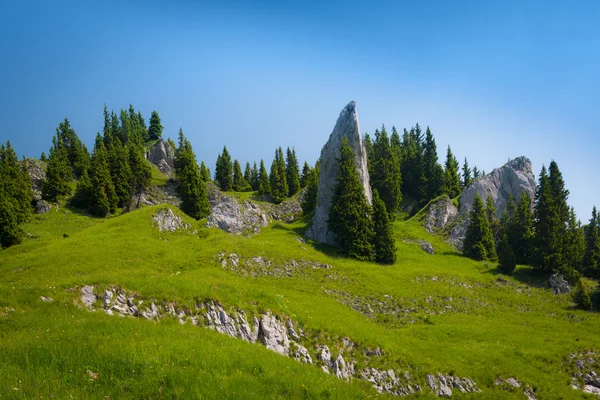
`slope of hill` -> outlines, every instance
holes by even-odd
[[[307,222],[275,223],[249,238],[203,227],[206,221],[193,221],[171,206],[160,205],[141,209],[112,219],[94,219],[62,208],[37,216],[24,227],[27,240],[0,253],[0,398],[362,398],[379,396],[375,386],[384,392],[414,391],[417,398],[433,398],[451,388],[453,397],[489,399],[508,398],[584,398],[584,393],[571,388],[577,360],[570,356],[600,348],[597,314],[572,309],[569,296],[554,296],[545,284],[546,277],[534,275],[527,267],[519,267],[513,277],[500,277],[494,265],[475,262],[460,256],[439,237],[428,234],[417,219],[395,222],[399,261],[388,267],[342,258],[334,248],[303,241]],[[299,333],[296,342],[306,348],[314,365],[303,364],[261,346],[200,327],[208,323],[205,317],[211,304],[222,308],[229,316],[242,309],[249,321],[270,313]],[[106,289],[132,297],[141,311],[156,303],[161,316],[152,318],[121,317],[103,312],[102,295]],[[191,227],[175,232],[159,231],[152,216],[168,206]],[[334,361],[341,355],[348,371],[354,369],[353,377],[346,382],[334,376],[341,366],[323,359],[323,348],[326,344]],[[99,297],[92,311],[82,304],[80,289],[91,284]],[[430,255],[420,248],[422,239],[432,244],[436,254]],[[519,381],[521,387],[512,387],[510,377]],[[177,309],[173,317],[167,312],[170,306]]]

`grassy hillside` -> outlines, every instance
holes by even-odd
[[[196,303],[212,299],[228,307],[259,313],[267,310],[296,320],[314,344],[328,344],[335,357],[341,338],[349,338],[361,349],[381,349],[383,356],[368,358],[358,351],[352,356],[358,365],[407,371],[425,391],[415,398],[435,398],[427,388],[425,374],[443,373],[473,379],[483,393],[463,395],[456,389],[453,397],[486,399],[525,398],[521,390],[505,391],[495,385],[496,378],[516,377],[540,399],[584,398],[583,394],[570,388],[573,367],[568,354],[600,348],[599,315],[572,309],[569,296],[554,296],[544,283],[546,278],[520,266],[512,277],[499,278],[495,265],[475,262],[457,255],[442,239],[428,234],[416,219],[395,222],[399,260],[392,267],[344,259],[331,247],[302,242],[306,220],[290,224],[276,223],[250,238],[226,234],[183,216],[194,228],[187,232],[158,232],[151,216],[164,205],[137,210],[112,219],[94,219],[62,209],[36,217],[23,228],[28,235],[23,244],[0,252],[0,398],[349,398],[382,397],[366,382],[356,379],[348,383],[322,372],[318,366],[304,365],[263,348],[190,324],[180,325],[176,319],[163,318],[160,322],[88,311],[79,305],[79,287],[93,285],[100,290],[114,284],[157,301],[173,301],[193,308]],[[252,269],[221,264],[222,255],[234,254],[243,261],[259,256],[272,262],[270,267]],[[291,260],[328,264],[332,268],[284,268]],[[417,240],[426,240],[436,248],[435,256],[422,251]],[[53,298],[53,302],[42,302],[41,296]],[[315,348],[306,346],[315,360]]]

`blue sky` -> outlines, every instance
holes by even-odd
[[[19,154],[37,157],[49,148],[57,124],[66,116],[90,149],[97,131],[101,130],[103,104],[118,111],[131,103],[148,118],[152,109],[160,112],[166,135],[175,138],[180,126],[191,141],[199,160],[205,160],[211,169],[224,144],[240,162],[264,159],[268,166],[277,146],[294,146],[301,161],[315,162],[341,110],[351,99],[357,102],[362,131],[371,132],[382,125],[411,128],[416,122],[432,128],[442,159],[448,143],[457,157],[488,172],[520,154],[530,157],[537,178],[542,165],[557,160],[579,218],[587,222],[594,203],[600,206],[600,143],[600,28],[600,2],[507,1],[499,2],[465,1],[382,2],[336,1],[140,1],[5,1],[0,2],[0,91],[1,143],[10,139]]]

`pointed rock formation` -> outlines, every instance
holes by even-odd
[[[356,168],[367,198],[370,204],[372,198],[367,165],[366,150],[362,141],[358,116],[355,102],[351,101],[341,112],[328,141],[321,151],[319,182],[317,198],[317,204],[312,226],[307,232],[307,237],[319,242],[335,245],[335,235],[329,230],[327,225],[328,215],[331,204],[331,199],[336,181],[338,170],[337,160],[340,156],[342,138],[346,137],[355,154]]]
[[[160,171],[170,177],[174,176],[175,170],[174,165],[175,151],[169,143],[161,139],[157,143],[150,148],[145,157],[152,163],[158,167]]]

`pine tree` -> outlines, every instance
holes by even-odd
[[[370,177],[374,172],[373,166],[373,155],[374,157],[373,148],[373,143],[371,138],[369,134],[365,133],[363,140],[367,161],[367,165]],[[307,165],[306,161],[304,165]]]
[[[371,187],[378,191],[390,215],[399,210],[402,199],[402,180],[401,176],[400,163],[395,152],[392,150],[388,136],[384,125],[381,132],[376,131],[375,136],[375,141],[373,145],[373,174],[370,178]]]
[[[89,209],[92,198],[94,191],[87,170],[85,170],[82,175],[77,182],[74,196],[70,200],[71,205],[76,207],[85,209]]]
[[[50,150],[46,172],[46,179],[42,184],[42,197],[47,200],[52,201],[56,201],[63,197],[71,194],[72,190],[73,175],[65,147],[61,142],[57,142],[56,135],[53,139],[53,145]]]
[[[401,149],[401,161],[402,191],[404,198],[409,198],[414,200],[420,205],[426,196],[425,176],[423,161],[422,146],[423,148],[422,137],[420,129],[413,128],[410,132],[405,129],[402,140]]]
[[[244,179],[247,185],[248,186],[247,191],[252,191],[252,187],[251,183],[252,177],[252,170],[249,162],[247,162],[245,166],[244,175]]]
[[[311,171],[311,168],[309,164],[305,160],[303,167],[300,179],[300,184],[301,188],[305,188],[307,186],[307,182]]]
[[[23,233],[18,224],[16,212],[12,203],[3,190],[0,190],[0,248],[6,248],[21,243],[22,232]]]
[[[585,248],[583,263],[584,270],[587,276],[594,277],[600,277],[600,218],[597,209],[594,205],[592,212],[592,216],[586,229]]]
[[[17,155],[11,145],[10,141],[6,141],[6,147],[4,144],[0,145],[0,191],[4,192],[4,198],[12,204],[12,209],[15,214],[17,224],[27,221],[31,214],[32,209],[31,205],[33,200],[32,185],[27,169],[25,160],[19,162]]]
[[[503,273],[507,274],[511,274],[515,270],[517,262],[515,254],[511,246],[508,235],[504,233],[498,245],[498,252],[499,268]]]
[[[515,253],[518,264],[530,264],[532,259],[532,243],[533,235],[532,231],[533,223],[533,218],[531,208],[531,199],[527,193],[523,192],[518,203],[515,216],[515,233],[514,238],[512,241],[512,246]]]
[[[472,171],[473,175],[473,176],[472,180],[474,181],[475,180],[481,176],[481,173],[477,167],[475,166]]]
[[[161,124],[161,121],[159,115],[157,111],[152,111],[150,121],[150,125],[147,132],[148,132],[148,136],[150,140],[157,140],[161,138],[162,137],[163,127]]]
[[[443,191],[451,198],[457,197],[460,193],[460,181],[458,173],[459,165],[458,160],[454,156],[451,150],[450,146],[448,146],[446,159],[445,166],[443,184]]]
[[[310,170],[306,179],[306,193],[303,200],[302,205],[303,213],[308,214],[316,209],[318,190],[320,167],[320,160],[318,160],[315,165],[315,167]]]
[[[118,205],[121,207],[125,207],[129,205],[131,200],[131,185],[132,173],[130,168],[128,151],[123,145],[118,137],[114,137],[106,147],[107,149],[111,179],[115,188],[115,192],[118,198]]]
[[[341,248],[344,254],[360,260],[371,260],[373,253],[372,239],[373,231],[373,222],[370,217],[371,210],[358,176],[355,163],[355,155],[346,138],[344,137],[341,144],[340,157],[338,161],[338,173],[334,187],[328,218],[328,228],[335,234],[337,243]]]
[[[496,260],[496,254],[494,240],[493,236],[486,213],[483,202],[477,193],[470,216],[470,224],[467,230],[463,247],[463,253],[472,258],[478,260]]]
[[[259,170],[255,161],[253,165],[250,176],[250,183],[253,191],[258,191],[259,189],[259,185],[260,181],[259,176]]]
[[[269,195],[270,195],[270,183],[269,176],[266,170],[264,163],[265,162],[261,159],[260,163],[259,178],[258,195],[263,197]]]
[[[125,147],[128,155],[128,162],[131,173],[130,186],[130,191],[128,209],[131,209],[133,199],[137,194],[137,200],[136,207],[139,207],[139,203],[143,189],[150,185],[152,175],[150,163],[145,159],[143,147],[135,143],[130,143]]]
[[[569,211],[569,218],[567,224],[566,236],[563,239],[563,250],[562,271],[563,275],[568,281],[573,282],[579,279],[581,271],[583,271],[583,262],[585,251],[585,241],[584,230],[576,216],[574,208],[570,206]]]
[[[251,188],[244,178],[241,170],[241,166],[237,159],[233,162],[233,190],[239,192],[250,191]]]
[[[298,192],[301,189],[300,184],[300,177],[298,161],[296,156],[295,149],[290,150],[288,146],[286,156],[286,178],[288,186],[288,196],[292,196]]]
[[[74,129],[71,128],[69,120],[65,118],[56,129],[56,136],[58,143],[62,144],[66,152],[69,163],[76,177],[80,177],[84,170],[88,170],[90,162],[89,154],[85,145],[80,140]]]
[[[461,188],[468,188],[472,181],[471,170],[468,163],[466,156],[464,162],[462,169],[462,177]]]
[[[200,169],[200,173],[201,179],[205,182],[209,182],[210,180],[210,173],[203,160],[201,163]]]
[[[185,213],[196,219],[200,219],[209,215],[210,211],[210,207],[208,199],[208,192],[206,185],[201,176],[191,144],[185,137],[181,129],[179,130],[179,148],[177,149],[175,162],[176,176],[178,182],[177,191],[182,201],[181,208]]]
[[[223,191],[231,191],[233,188],[233,165],[231,161],[231,157],[225,145],[222,154],[218,157],[215,172],[215,182],[219,187]]]
[[[45,162],[47,162],[47,158],[45,152],[42,152],[40,157],[40,161]]]
[[[500,225],[497,217],[497,213],[495,205],[493,199],[488,195],[486,199],[486,216],[488,220],[491,231],[494,239],[499,238]]]
[[[282,148],[280,146],[276,151],[274,160],[271,166],[271,169],[269,177],[270,183],[270,193],[272,200],[276,203],[281,203],[286,197],[289,191],[287,183],[287,180],[285,164]]]
[[[385,207],[385,204],[379,196],[377,189],[373,190],[373,223],[374,227],[373,238],[373,245],[375,257],[375,261],[382,264],[393,264],[396,259],[396,249],[393,231],[393,227]]]
[[[442,191],[444,170],[438,162],[437,145],[429,127],[427,127],[426,132],[423,161],[424,165],[425,187],[425,201],[431,200],[439,196]]]
[[[102,139],[98,133],[91,160],[90,173],[90,178],[91,184],[94,189],[90,200],[90,212],[94,215],[103,217],[117,210],[118,199],[111,178],[109,169],[107,152]]]

